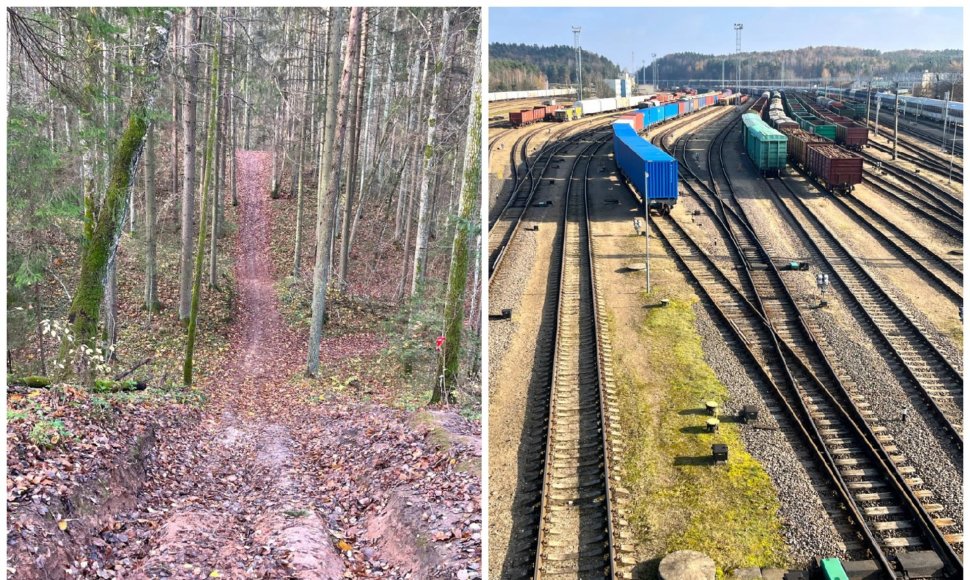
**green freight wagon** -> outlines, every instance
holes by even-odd
[[[817,124],[813,125],[812,133],[834,142],[836,137],[836,125],[825,123],[819,118]]]
[[[776,175],[785,167],[787,160],[787,137],[760,119],[758,115],[748,113],[742,116],[743,127],[742,136],[747,153],[749,157],[762,174],[771,174]]]

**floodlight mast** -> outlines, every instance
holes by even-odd
[[[741,91],[741,63],[740,59],[741,49],[741,31],[743,28],[743,23],[734,23],[734,29],[736,33],[736,44],[737,66],[737,86],[739,95]]]
[[[581,38],[580,38],[582,27],[573,26],[572,29],[574,36],[574,45],[576,53],[577,65],[577,74],[579,86],[578,89],[578,93],[579,101],[583,99],[582,68],[582,59]]]

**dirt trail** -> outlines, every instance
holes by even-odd
[[[194,460],[193,477],[184,479],[173,493],[172,508],[148,543],[149,556],[135,567],[135,577],[212,575],[213,571],[228,577],[273,575],[284,569],[296,577],[315,578],[343,576],[344,565],[308,492],[311,484],[302,474],[311,472],[301,465],[302,450],[290,435],[281,406],[293,403],[280,396],[282,384],[298,369],[306,346],[289,330],[279,313],[270,269],[269,246],[268,201],[264,185],[270,155],[263,152],[239,152],[239,231],[234,260],[239,297],[235,334],[237,338],[236,356],[226,357],[218,374],[204,382],[210,402],[189,460]]]

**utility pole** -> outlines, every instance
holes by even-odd
[[[652,65],[653,89],[655,93],[658,89],[659,79],[659,74],[657,68],[657,63],[656,59],[657,55],[656,53],[651,53],[652,61]]]
[[[740,59],[741,49],[741,31],[743,28],[743,23],[736,23],[733,25],[736,33],[736,44],[737,66],[737,86],[739,95],[741,91],[741,63]]]
[[[725,87],[725,59],[722,59],[722,65],[721,86],[722,91]]]
[[[574,36],[574,45],[576,53],[577,65],[577,74],[579,85],[578,92],[579,100],[583,100],[582,69],[582,56],[581,41],[580,37],[581,33],[581,27],[573,26],[572,29]]]
[[[866,120],[866,126],[868,130],[870,122],[870,109],[871,101],[872,81],[870,80],[868,84],[867,95]]]
[[[897,159],[898,124],[899,116],[899,84],[898,81],[894,83],[895,91],[894,118],[893,152],[892,160],[896,161]]]

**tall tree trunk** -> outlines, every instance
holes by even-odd
[[[157,244],[157,227],[156,208],[154,136],[155,130],[153,122],[147,130],[145,145],[145,164],[144,168],[145,184],[145,221],[146,243],[145,262],[146,270],[144,304],[146,310],[150,313],[159,311],[161,306],[157,294],[157,276],[156,272],[157,264],[156,256]]]
[[[214,110],[211,117],[215,126],[209,130],[214,137],[214,154],[211,159],[213,165],[214,183],[212,206],[212,229],[209,242],[209,277],[208,282],[209,288],[218,289],[218,245],[221,203],[221,181],[223,164],[221,162],[222,149],[221,120],[224,115],[222,99],[224,93],[223,52],[223,42],[221,8],[218,8],[216,19],[217,35],[219,39],[215,49],[219,54],[219,70],[212,73],[218,81],[216,86],[212,90],[213,99],[210,105]],[[210,161],[207,153],[207,166]]]
[[[232,61],[229,67],[229,93],[227,110],[230,125],[229,150],[230,191],[233,207],[238,206],[237,183],[237,164],[236,151],[238,142],[237,137],[238,116],[235,98],[235,64],[237,60],[237,53],[235,41],[235,32],[236,8],[232,7],[230,14],[230,37]]]
[[[416,93],[418,96],[418,108],[415,110],[408,106],[408,119],[406,133],[408,135],[413,135],[412,121],[422,115],[424,100],[424,87],[426,80],[429,57],[429,53],[425,51],[423,62],[421,78],[420,84],[412,84],[417,82],[417,61],[415,61],[415,71],[409,95],[410,102],[413,102]],[[403,231],[404,209],[407,204],[405,197],[407,192],[402,180],[402,185],[401,196],[399,194],[395,222],[394,241],[399,240]],[[407,237],[403,245],[407,254]],[[406,144],[405,149],[410,148]]]
[[[477,227],[477,213],[481,174],[481,126],[480,61],[479,56],[481,27],[475,43],[476,53],[469,106],[461,194],[459,201],[458,217],[453,240],[450,270],[444,315],[445,336],[438,376],[444,379],[436,382],[431,399],[432,404],[440,402],[453,403],[455,399],[454,391],[459,380],[459,360],[463,322],[465,290],[467,283],[469,248],[468,239]]]
[[[346,200],[342,225],[337,281],[338,290],[342,293],[346,292],[350,244],[350,233],[354,208],[354,202],[355,180],[360,152],[360,137],[361,119],[363,112],[363,94],[366,58],[367,26],[369,11],[363,8],[361,41],[358,53],[358,62],[356,84],[353,94],[355,101],[354,119],[349,141],[349,169],[345,183],[346,189]]]
[[[305,153],[309,146],[308,141],[312,140],[313,130],[312,126],[315,115],[314,82],[315,59],[312,49],[308,54],[308,71],[303,109],[305,114],[299,147],[299,154],[296,172],[297,176],[296,188],[297,202],[297,207],[292,275],[294,279],[300,278],[302,261],[302,225],[304,210],[304,169]],[[316,22],[313,16],[309,16],[310,21],[307,47],[315,47],[315,40]]]
[[[104,283],[111,264],[115,259],[117,246],[123,228],[134,172],[144,144],[144,138],[147,127],[147,115],[153,99],[154,83],[150,83],[141,89],[133,102],[126,127],[117,144],[111,166],[110,177],[92,235],[81,256],[81,269],[78,284],[69,313],[76,339],[85,346],[94,347],[97,335],[98,315],[104,295]],[[149,29],[144,61],[145,79],[153,79],[160,65],[169,28],[165,25]],[[81,369],[86,384],[93,384],[91,369]]]
[[[192,264],[194,236],[194,217],[195,191],[196,117],[197,102],[196,91],[196,77],[198,73],[198,59],[195,45],[199,19],[198,8],[188,7],[186,13],[186,23],[184,31],[186,58],[186,72],[183,105],[184,137],[185,144],[183,164],[184,168],[181,215],[181,232],[179,318],[183,322],[188,320],[191,308]]]
[[[345,115],[352,67],[360,26],[361,8],[351,8],[348,35],[338,93],[335,86],[337,80],[334,59],[339,50],[339,35],[335,33],[331,39],[329,55],[331,62],[329,71],[331,94],[334,98],[329,99],[327,113],[327,135],[321,155],[321,167],[318,192],[317,254],[315,265],[310,339],[308,352],[307,371],[308,376],[315,376],[319,367],[319,353],[326,307],[326,293],[330,263],[330,246],[333,227],[333,204],[339,193],[339,183],[332,178],[332,150],[335,143],[342,143],[346,122]]]
[[[198,312],[200,300],[204,251],[206,235],[206,227],[209,193],[215,170],[215,146],[217,127],[219,82],[221,74],[219,61],[222,37],[221,24],[216,30],[217,38],[216,47],[213,51],[210,72],[211,84],[210,101],[211,105],[208,122],[205,156],[206,160],[201,191],[200,223],[197,252],[195,258],[195,267],[190,314],[183,371],[183,386],[190,387],[193,381],[193,359],[198,320]]]
[[[176,19],[173,29],[172,35],[173,39],[172,46],[172,73],[170,79],[172,90],[172,120],[171,163],[172,167],[171,180],[171,184],[173,197],[177,199],[179,196],[179,162],[178,158],[179,142],[179,125],[181,106],[177,67],[173,64],[178,62],[179,32],[180,28]]]
[[[425,272],[429,231],[429,187],[434,166],[436,129],[437,123],[437,107],[443,69],[445,65],[449,26],[449,11],[445,7],[442,14],[442,27],[439,47],[435,62],[432,89],[427,126],[427,136],[423,153],[424,161],[420,191],[418,214],[417,236],[415,242],[411,295],[413,297],[418,294],[423,284]]]

